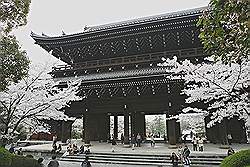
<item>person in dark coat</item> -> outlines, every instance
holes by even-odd
[[[12,143],[10,149],[9,147],[9,152],[12,153],[16,152],[15,151],[14,143],[13,145]]]
[[[43,160],[45,159],[41,158],[40,158],[36,161],[38,162],[38,167],[44,167]]]
[[[88,161],[89,157],[87,156],[86,156],[84,161],[82,162],[81,167],[91,167],[91,163]]]
[[[111,143],[112,147],[112,152],[116,151],[115,150],[115,145],[117,144],[115,138],[113,138]]]
[[[53,154],[52,159],[49,163],[47,167],[59,167],[59,162],[56,160],[56,156],[54,155]]]
[[[133,134],[131,138],[132,148],[133,151],[136,144],[136,138],[134,134]]]
[[[228,150],[228,154],[227,152],[228,156],[235,154],[234,153],[236,152],[230,147]]]
[[[178,167],[178,160],[179,160],[177,155],[173,152],[170,158],[171,160],[171,161],[173,167]]]
[[[189,156],[191,152],[186,144],[183,151],[183,161],[184,167],[189,167],[191,163],[190,158],[189,160]]]
[[[124,136],[122,132],[121,137],[121,144],[124,144]]]

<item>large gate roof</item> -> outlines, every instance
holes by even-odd
[[[199,30],[196,25],[198,18],[207,7],[181,11],[136,19],[97,26],[88,27],[81,33],[51,37],[43,34],[39,35],[31,32],[31,36],[35,41],[36,43],[49,52],[52,51],[52,55],[60,59],[68,64],[80,63],[83,62],[104,59],[122,57],[132,55],[138,55],[148,53],[194,48],[198,48],[202,46],[198,38]]]

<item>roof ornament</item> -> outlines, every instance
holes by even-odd
[[[91,28],[89,27],[86,25],[85,24],[84,31],[84,32],[89,30]]]
[[[42,32],[42,36],[47,37],[49,37],[47,35]]]
[[[62,29],[62,35],[66,35],[66,34]]]

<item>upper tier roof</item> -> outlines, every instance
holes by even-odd
[[[206,7],[201,7],[199,8],[191,9],[168,13],[157,15],[145,17],[129,20],[118,22],[107,24],[95,26],[86,27],[86,28],[83,32],[79,33],[71,34],[68,35],[64,34],[61,36],[54,36],[54,37],[46,35],[42,33],[42,35],[34,34],[36,33],[31,32],[31,37],[34,39],[59,39],[71,37],[79,36],[90,33],[103,31],[128,27],[132,25],[138,25],[156,22],[159,21],[169,20],[183,17],[195,15],[201,15],[202,12],[208,8]]]
[[[100,60],[124,57],[170,51],[177,50],[179,51],[203,47],[198,37],[199,33],[199,29],[196,25],[199,18],[207,7],[193,9],[187,10],[140,18],[131,20],[96,26],[90,27],[81,33],[59,36],[51,37],[43,34],[39,35],[31,33],[31,37],[35,40],[37,44],[57,58],[58,58],[70,65],[77,63]]]

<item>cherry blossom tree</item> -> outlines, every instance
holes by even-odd
[[[250,80],[249,72],[250,62],[248,61],[241,62],[240,64],[236,63],[231,63],[231,65],[225,65],[220,61],[214,62],[212,58],[207,58],[207,60],[200,64],[195,64],[188,60],[181,62],[177,62],[176,58],[172,60],[167,59],[162,65],[167,66],[172,66],[173,68],[169,70],[174,74],[179,74],[179,77],[185,80],[185,87],[183,93],[187,95],[186,102],[188,104],[184,109],[183,107],[183,112],[186,113],[190,111],[195,112],[204,113],[210,115],[211,121],[206,125],[209,127],[221,122],[225,118],[231,118],[236,116],[240,119],[246,120],[250,114],[249,98]]]
[[[82,99],[77,96],[78,88],[80,82],[77,81],[64,83],[61,87],[59,82],[54,82],[52,78],[48,77],[46,70],[40,70],[40,72],[36,72],[39,70],[33,68],[32,72],[30,72],[28,77],[15,84],[11,84],[8,89],[0,93],[0,111],[1,137],[6,139],[7,138],[15,136],[15,132],[19,125],[31,124],[35,125],[35,123],[42,119],[67,120],[69,117],[65,115],[63,111],[59,110],[66,106],[68,106],[70,101],[78,100]]]

